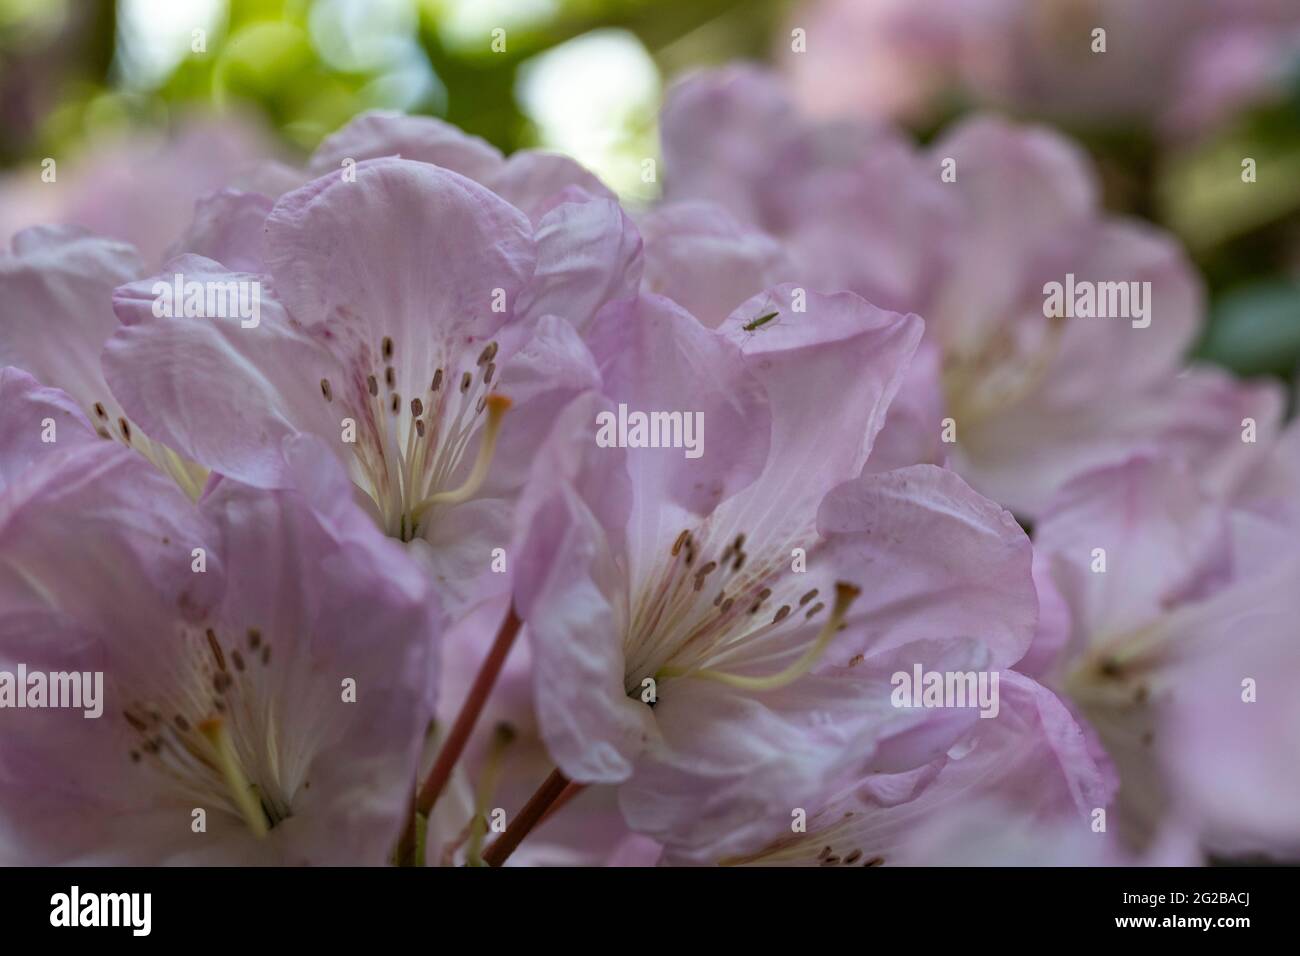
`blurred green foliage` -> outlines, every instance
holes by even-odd
[[[515,91],[520,65],[540,53],[598,28],[619,28],[634,34],[667,75],[686,65],[678,44],[684,41],[690,63],[765,58],[772,29],[790,4],[784,0],[399,0],[350,4],[321,0],[158,0],[138,5],[148,25],[151,5],[193,9],[192,22],[205,25],[204,12],[216,10],[216,23],[203,36],[203,51],[188,50],[155,86],[131,74],[134,19],[127,16],[133,4],[111,0],[0,0],[0,90],[22,109],[5,110],[5,135],[0,165],[64,151],[99,121],[163,122],[178,106],[243,104],[255,106],[291,144],[305,151],[360,110],[382,106],[438,115],[508,151],[535,143],[537,134],[522,111]],[[371,50],[349,49],[348,29],[363,27]],[[494,24],[506,30],[504,49],[492,47]],[[707,28],[707,43],[691,43],[692,33]],[[186,29],[172,42],[190,44]]]

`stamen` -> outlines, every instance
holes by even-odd
[[[679,534],[672,547],[671,553],[674,557],[678,555],[682,547],[689,538],[691,533],[689,529],[685,529]]]
[[[859,588],[846,582],[837,582],[835,586],[836,595],[832,613],[804,654],[787,668],[766,678],[732,674],[707,668],[691,670],[669,666],[662,669],[657,676],[661,679],[676,677],[692,677],[716,681],[747,691],[763,691],[781,688],[790,684],[810,671],[836,633],[840,630],[849,607],[861,592]]]
[[[254,789],[242,771],[222,718],[211,718],[200,723],[199,730],[213,748],[216,758],[216,766],[224,778],[233,800],[255,837],[264,839],[269,829],[265,813],[259,801],[254,798]]]
[[[207,643],[220,671],[226,671],[226,664],[223,652],[217,640],[214,630],[209,627],[205,633]]]
[[[327,402],[332,401],[332,388],[327,378],[322,378],[320,381],[320,386],[323,396]]]
[[[470,474],[459,488],[429,496],[412,510],[411,517],[417,525],[425,512],[435,504],[459,504],[470,499],[480,489],[487,478],[504,415],[511,405],[511,400],[504,395],[494,394],[487,397],[488,420],[485,426],[477,457]]]

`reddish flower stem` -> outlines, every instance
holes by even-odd
[[[420,788],[414,804],[415,811],[427,817],[431,812],[461,756],[489,694],[497,679],[522,624],[512,605],[503,622],[429,774]],[[398,860],[410,863],[415,851],[414,839],[414,813],[398,847]]]
[[[544,824],[558,812],[579,793],[585,789],[586,784],[570,781],[566,787],[546,811],[538,823],[538,827]]]
[[[529,832],[544,818],[551,807],[572,784],[557,767],[536,791],[505,831],[483,854],[483,861],[493,867],[501,866]]]

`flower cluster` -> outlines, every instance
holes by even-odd
[[[35,226],[16,235],[0,269],[0,863],[704,864],[863,866],[900,863],[1089,863],[1296,851],[1297,657],[1289,629],[1299,591],[1300,449],[1279,389],[1183,363],[1203,320],[1200,280],[1170,236],[1102,212],[1089,161],[1054,132],[980,116],[922,148],[878,124],[824,124],[801,114],[778,79],[738,66],[685,79],[664,106],[665,199],[633,216],[594,175],[566,157],[528,150],[510,156],[435,119],[367,112],[324,141],[303,170],[268,165],[200,198],[183,236],[153,237],[153,253],[71,226]]]

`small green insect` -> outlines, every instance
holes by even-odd
[[[779,315],[779,311],[773,311],[756,318],[742,326],[743,330],[749,332],[755,331],[775,318]]]

